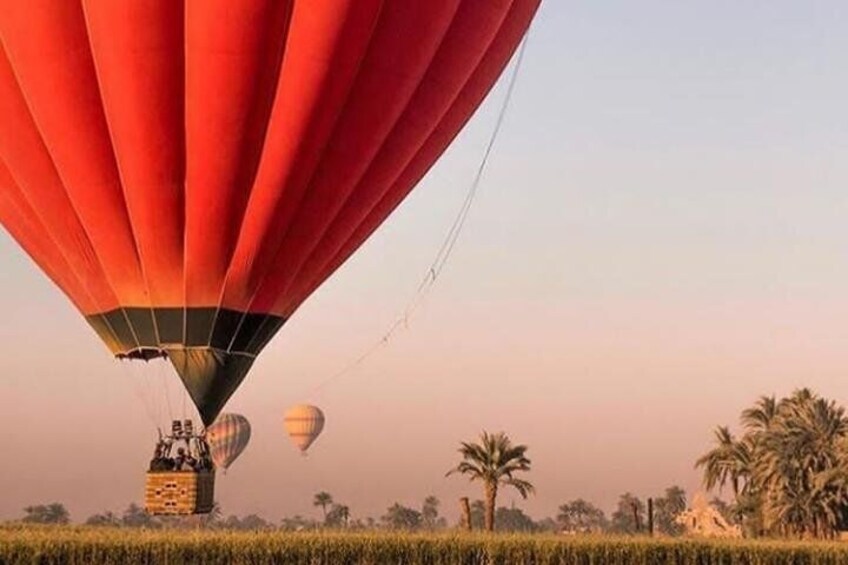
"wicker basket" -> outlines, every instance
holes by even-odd
[[[154,515],[188,515],[209,513],[212,509],[214,501],[214,483],[215,475],[214,471],[168,471],[164,472],[148,472],[146,476],[145,503],[145,508],[148,513]]]

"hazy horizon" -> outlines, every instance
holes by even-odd
[[[599,3],[544,2],[534,24],[517,88],[480,192],[454,256],[407,330],[355,370],[314,393],[314,388],[367,351],[401,312],[433,258],[472,180],[504,94],[503,79],[466,130],[406,202],[359,252],[305,303],[264,352],[225,410],[245,414],[253,425],[252,445],[215,487],[225,514],[257,513],[272,520],[295,515],[319,516],[311,497],[322,489],[350,507],[353,517],[379,516],[395,501],[412,507],[433,493],[453,520],[458,496],[482,497],[479,485],[443,474],[456,463],[458,443],[486,430],[505,430],[515,442],[527,444],[538,494],[526,501],[506,490],[498,504],[516,504],[535,518],[555,515],[558,505],[580,496],[609,511],[626,490],[647,498],[676,483],[691,496],[701,483],[692,463],[710,444],[715,425],[737,426],[738,413],[762,394],[784,395],[803,385],[841,402],[848,398],[848,319],[846,241],[848,234],[848,136],[845,102],[848,91],[848,5],[834,1],[715,2],[690,5],[652,0],[636,4],[615,0]],[[140,498],[156,431],[141,397],[151,393],[133,380],[163,378],[156,363],[141,368],[115,361],[71,305],[3,231],[0,235],[0,350],[4,355],[0,418],[0,520],[20,517],[25,505],[63,501],[77,521],[102,510],[119,511]],[[327,427],[307,458],[301,458],[282,432],[283,411],[301,401],[317,403],[327,415]],[[173,393],[171,411],[182,416],[182,399]]]

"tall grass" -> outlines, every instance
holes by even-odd
[[[164,563],[262,565],[269,564],[337,565],[368,564],[442,565],[453,564],[482,565],[612,564],[635,565],[796,565],[826,565],[848,563],[848,544],[831,543],[669,540],[616,537],[560,537],[549,535],[490,535],[355,533],[319,533],[172,531],[92,528],[0,527],[0,564],[141,564]]]

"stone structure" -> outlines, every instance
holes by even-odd
[[[709,503],[704,493],[698,493],[693,498],[692,507],[682,512],[676,517],[675,522],[685,527],[687,535],[701,537],[724,538],[738,538],[742,537],[740,526],[729,524],[721,514],[713,507]]]

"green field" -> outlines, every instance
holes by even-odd
[[[0,563],[4,564],[186,563],[247,564],[253,565],[290,563],[315,565],[399,563],[412,565],[465,564],[648,564],[727,565],[816,564],[848,563],[848,543],[822,543],[750,541],[730,542],[612,537],[570,537],[546,535],[481,535],[361,533],[256,533],[205,531],[156,531],[70,527],[0,527]]]

